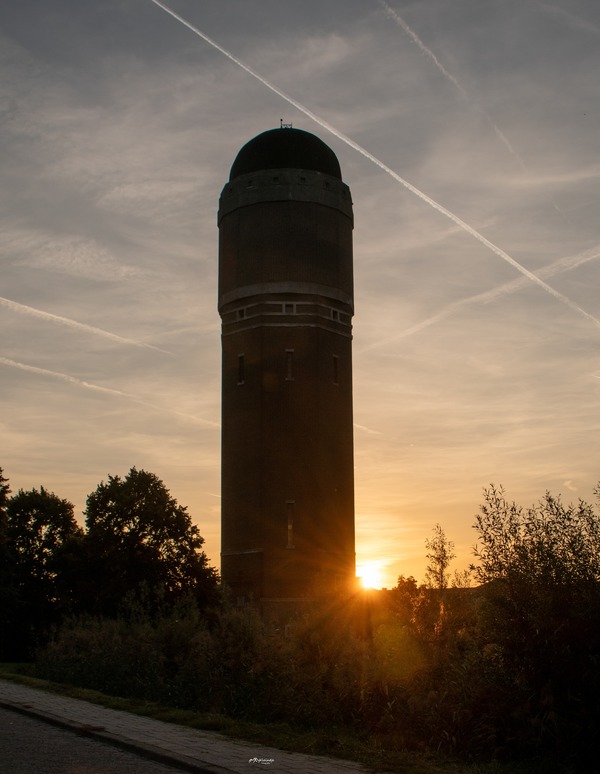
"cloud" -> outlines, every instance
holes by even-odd
[[[388,338],[376,341],[362,348],[360,353],[379,348],[383,348],[396,341],[402,340],[444,320],[450,317],[466,307],[476,304],[488,304],[502,297],[510,295],[531,285],[526,278],[518,278],[487,291],[452,302],[446,305],[429,317],[405,329],[400,333]],[[600,258],[600,250],[594,248],[574,256],[563,257],[536,271],[536,276],[546,278],[571,270]]]
[[[144,272],[139,266],[121,263],[106,246],[91,238],[81,235],[54,235],[50,233],[39,232],[34,229],[9,229],[0,236],[0,243],[5,254],[12,254],[22,266],[53,271],[72,276],[94,280],[118,282],[143,276]]]
[[[171,355],[172,353],[156,346],[118,335],[96,327],[19,303],[0,296],[0,304],[12,311],[19,313],[24,314],[49,322],[71,328],[108,339],[119,344],[140,347]]]
[[[565,168],[554,171],[546,170],[533,174],[527,174],[515,179],[512,184],[516,187],[526,187],[571,186],[584,182],[597,180],[600,176],[600,165],[593,165],[580,168]]]
[[[572,27],[577,30],[589,33],[600,38],[600,26],[584,18],[554,4],[539,2],[536,4],[548,13],[559,17],[566,21]]]
[[[219,321],[217,311],[217,200],[235,154],[248,139],[284,119],[320,135],[337,154],[355,202],[355,317],[354,386],[358,552],[368,545],[373,557],[401,557],[393,572],[421,575],[424,539],[435,521],[443,523],[451,539],[466,547],[481,486],[491,479],[505,484],[520,502],[572,480],[584,497],[597,479],[597,330],[516,270],[361,154],[319,125],[152,4],[55,2],[31,15],[30,2],[14,3],[3,12],[0,91],[7,109],[1,126],[3,192],[2,294],[6,299],[177,352],[177,360],[3,306],[5,356],[16,363],[41,365],[63,377],[6,366],[2,410],[6,469],[20,471],[15,486],[41,482],[73,500],[91,490],[100,473],[144,465],[156,471],[208,523],[210,555],[218,556],[218,499],[205,494],[218,492]],[[598,245],[597,36],[564,17],[525,4],[401,3],[389,0],[472,101],[468,102],[421,48],[370,2],[251,3],[233,0],[234,13],[219,0],[191,3],[178,0],[173,6],[216,40],[354,140],[594,316],[600,316],[597,294],[599,262],[589,257]],[[486,109],[527,163],[525,173],[505,151],[477,104]],[[589,1],[567,9],[597,21]],[[215,420],[206,430],[184,414]],[[110,391],[103,392],[72,382],[71,377]],[[392,344],[362,351],[374,339]]]
[[[377,0],[386,13],[409,37],[426,56],[432,61],[440,73],[454,86],[465,101],[474,104],[484,117],[491,127],[498,138],[505,146],[509,152],[516,160],[521,168],[525,170],[525,165],[507,137],[483,108],[475,103],[471,98],[464,87],[454,75],[447,70],[434,53],[421,39],[416,33],[396,11],[384,0]]]
[[[149,402],[135,395],[123,391],[94,384],[70,375],[52,370],[30,365],[4,357],[0,357],[0,364],[38,375],[61,380],[75,386],[112,396],[126,399],[160,412],[164,412],[211,427],[220,428],[220,423],[205,419],[183,412]]]
[[[592,322],[596,327],[600,328],[600,321],[566,296],[550,286],[507,253],[455,214],[405,179],[360,145],[303,105],[275,86],[212,39],[158,0],[151,0],[157,5],[205,41],[270,90],[311,119],[369,160],[384,171],[404,187],[438,212],[448,218],[462,229],[505,261],[535,284],[576,313]]]

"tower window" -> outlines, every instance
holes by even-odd
[[[239,354],[238,357],[238,382],[237,380],[238,385],[244,384],[245,380],[245,369],[244,354]]]
[[[333,320],[338,321],[340,318],[339,311],[335,309],[331,309],[331,316]]]
[[[287,543],[286,548],[291,549],[295,548],[294,541],[294,536],[293,532],[294,524],[294,517],[295,501],[291,500],[286,501],[287,532]]]
[[[337,386],[339,383],[339,358],[337,355],[333,355],[333,383]]]
[[[293,361],[294,351],[293,349],[289,349],[285,351],[286,360],[285,361],[285,379],[289,381],[294,380],[294,365]]]
[[[289,315],[294,314],[295,312],[295,305],[292,303],[284,303],[283,308],[284,314]]]
[[[244,319],[245,317],[245,312],[246,312],[245,308],[242,308],[237,310],[237,315],[238,319]]]

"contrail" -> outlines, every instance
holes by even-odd
[[[457,89],[461,94],[465,100],[469,100],[467,92],[454,75],[449,72],[438,59],[431,49],[427,47],[421,39],[395,10],[391,8],[385,0],[377,0],[388,16],[395,21],[420,49],[424,54],[430,58],[438,69]]]
[[[403,178],[371,153],[300,103],[272,84],[217,43],[168,7],[158,0],[150,0],[181,23],[269,89],[341,141],[361,154],[384,171],[408,190],[441,214],[448,218],[462,229],[548,293],[573,311],[589,320],[600,329],[600,321],[584,310],[568,298],[550,286],[481,234],[463,220]]]
[[[574,27],[591,33],[597,36],[600,34],[600,27],[593,23],[567,11],[555,5],[543,2],[539,2],[536,4],[546,11],[563,17],[566,20]]]
[[[431,59],[437,68],[455,87],[459,92],[464,100],[472,104],[474,104],[472,100],[465,89],[455,76],[449,72],[439,60],[434,53],[420,38],[416,33],[395,10],[391,8],[385,0],[378,0],[380,5],[391,19],[396,22],[427,57]],[[475,105],[477,109],[484,117],[491,127],[498,138],[518,162],[522,169],[526,169],[525,165],[520,156],[513,147],[509,140],[485,110],[478,105]]]
[[[365,432],[369,434],[380,434],[378,435],[384,434],[380,431],[372,429],[360,424],[354,423],[353,426],[355,428]]]
[[[143,400],[132,394],[119,390],[98,385],[85,381],[64,373],[26,364],[7,358],[0,356],[0,365],[4,365],[38,375],[59,379],[72,385],[114,396],[127,399],[144,406],[160,412],[172,414],[212,427],[220,427],[219,423],[197,417],[196,416],[163,407]]]
[[[114,334],[99,328],[75,321],[69,318],[64,317],[13,301],[4,297],[0,297],[0,304],[8,309],[69,327],[106,338],[119,343],[150,349],[166,354],[172,355],[173,353],[158,347]]]
[[[406,338],[451,316],[461,308],[475,304],[486,304],[502,296],[511,294],[521,289],[527,284],[527,280],[523,277],[503,284],[493,289],[448,304],[433,315],[406,329],[394,336],[367,346],[360,350],[360,353],[386,346],[396,341]],[[583,254],[562,258],[540,269],[537,273],[537,277],[547,277],[554,276],[565,271],[573,269],[590,261],[600,258],[600,252],[588,251]]]

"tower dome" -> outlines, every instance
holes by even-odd
[[[323,173],[341,180],[341,169],[335,153],[318,137],[303,130],[284,127],[265,131],[252,139],[241,148],[231,168],[229,180],[231,181],[242,175],[266,169],[280,169],[284,168],[309,170]]]

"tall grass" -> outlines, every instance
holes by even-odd
[[[113,694],[260,723],[283,723],[299,730],[323,730],[350,735],[386,750],[443,752],[469,760],[481,760],[543,757],[543,771],[564,771],[565,760],[577,771],[578,759],[589,761],[589,754],[572,749],[568,732],[561,735],[557,723],[550,739],[531,710],[531,698],[507,671],[501,648],[486,640],[477,594],[460,594],[441,605],[434,599],[427,606],[421,599],[415,609],[427,609],[419,624],[398,613],[393,604],[368,610],[362,601],[325,600],[302,612],[292,626],[280,628],[264,623],[254,611],[224,606],[206,620],[191,603],[152,617],[135,607],[117,620],[85,617],[67,622],[38,656],[35,668],[39,676]]]

